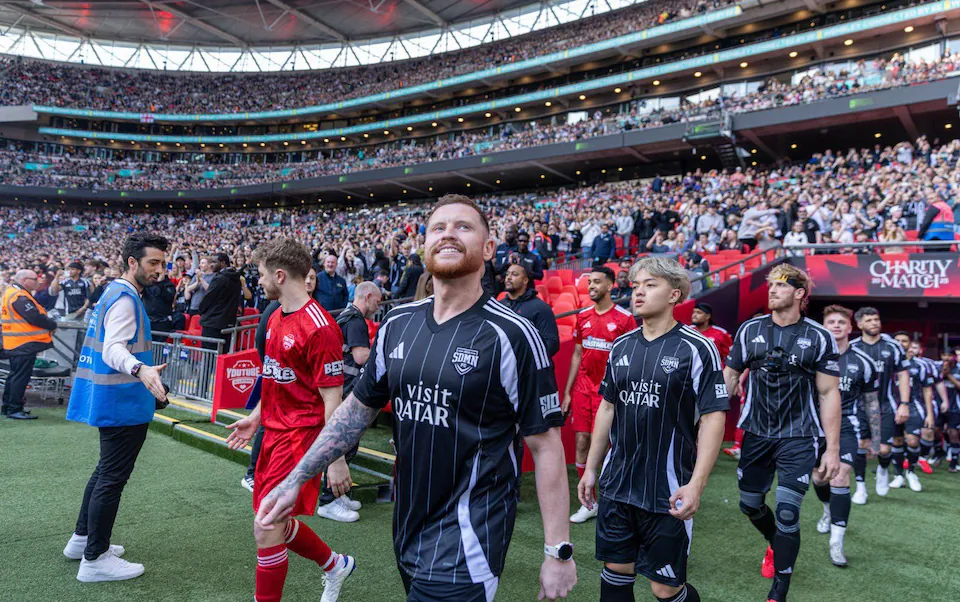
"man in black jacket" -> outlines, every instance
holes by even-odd
[[[225,253],[218,253],[207,260],[215,274],[199,307],[200,314],[201,336],[220,339],[226,342],[227,338],[221,331],[226,328],[233,327],[236,323],[241,295],[240,273],[230,266],[229,256]],[[216,349],[216,342],[204,342],[203,347],[207,349]],[[225,346],[220,351],[228,352]]]
[[[413,252],[408,258],[408,262],[397,285],[391,292],[393,299],[400,299],[411,298],[415,296],[419,280],[424,272],[424,268],[420,256]]]
[[[4,389],[0,414],[12,419],[25,420],[37,418],[24,409],[24,394],[33,371],[34,363],[38,353],[53,346],[50,334],[41,331],[54,331],[57,327],[57,323],[49,318],[33,297],[32,292],[37,288],[37,273],[31,270],[20,270],[15,276],[13,285],[2,295],[2,309],[3,355],[9,359],[10,369]]]
[[[184,321],[181,314],[174,315],[173,310],[177,295],[177,288],[164,271],[156,283],[145,288],[142,296],[152,332],[169,333],[184,327]],[[156,341],[162,341],[166,339],[165,335],[154,334],[152,338]]]
[[[531,321],[539,332],[543,340],[548,354],[551,358],[559,351],[560,343],[556,319],[551,308],[542,300],[538,298],[536,289],[530,286],[531,279],[525,268],[519,264],[510,264],[507,268],[505,278],[505,288],[507,295],[501,302],[515,312]]]
[[[529,246],[530,238],[528,233],[524,232],[520,232],[516,240],[519,249],[510,253],[506,262],[499,267],[499,274],[504,276],[511,265],[518,265],[524,268],[530,278],[535,281],[542,280],[544,276],[543,263],[540,257],[529,251]]]

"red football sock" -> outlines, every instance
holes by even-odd
[[[585,464],[576,463],[576,469],[578,476],[581,480],[583,476],[585,471]]]
[[[287,545],[282,544],[257,550],[258,561],[256,571],[255,602],[280,602],[284,584],[288,570]]]
[[[739,428],[735,429],[734,448],[741,448],[744,434],[744,430]]]
[[[289,519],[285,529],[285,538],[287,545],[291,551],[305,558],[315,561],[324,571],[328,571],[335,567],[336,563],[339,559],[339,555],[333,552],[329,546],[311,529],[307,525],[296,519]]]

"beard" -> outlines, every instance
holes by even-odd
[[[269,300],[278,300],[280,297],[280,291],[279,287],[274,286],[267,282],[261,281],[260,283],[262,288],[264,292],[265,297]]]
[[[143,267],[138,267],[138,268],[134,276],[137,283],[142,289],[150,286],[158,281],[158,276],[154,273],[148,274]]]
[[[864,327],[861,331],[871,337],[876,336],[882,331],[882,327],[872,328],[868,328]]]
[[[481,253],[472,253],[458,242],[440,241],[432,248],[428,250],[426,261],[426,270],[436,278],[442,280],[454,280],[478,272],[482,269],[484,262]],[[442,263],[437,262],[437,248],[442,244],[447,245],[453,243],[462,254],[462,258],[456,264]]]

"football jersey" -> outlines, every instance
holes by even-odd
[[[854,339],[850,345],[864,352],[874,361],[878,376],[878,382],[877,389],[881,414],[895,413],[899,403],[898,374],[906,369],[906,356],[901,345],[889,335],[881,334],[879,339],[876,343],[868,344],[861,338]]]
[[[280,430],[322,426],[325,422],[325,407],[318,389],[343,386],[343,369],[342,336],[340,328],[315,299],[311,299],[300,309],[285,316],[281,309],[273,313],[268,320],[262,371],[261,421],[264,428]]]
[[[89,286],[87,282],[82,279],[74,280],[67,278],[61,285],[67,310],[67,313],[73,313],[80,309],[87,300],[89,295]]]
[[[943,380],[946,390],[951,412],[956,412],[960,411],[960,392],[958,392],[954,384],[947,377]],[[950,371],[955,379],[960,380],[960,365],[954,363]]]
[[[385,316],[353,393],[357,400],[370,407],[382,408],[391,400],[394,417],[393,435],[397,450],[394,519],[394,545],[399,567],[412,578],[449,583],[479,583],[500,575],[514,526],[520,487],[521,437],[542,433],[563,423],[554,371],[542,339],[531,323],[484,294],[471,308],[439,325],[434,320],[434,297],[394,308]]]
[[[723,361],[729,353],[733,343],[732,338],[728,331],[716,325],[712,325],[708,328],[700,333],[713,341],[717,347]]]
[[[919,403],[921,407],[925,407],[924,394],[924,389],[929,388],[934,386],[935,380],[930,370],[930,366],[921,358],[916,358],[906,360],[906,368],[909,374],[910,382],[910,389],[911,401],[916,404]]]
[[[914,358],[925,364],[925,366],[932,380],[933,394],[933,405],[938,408],[942,400],[936,386],[939,383],[944,381],[942,374],[942,362],[937,361],[923,356],[919,356]]]
[[[605,458],[599,481],[599,492],[604,499],[629,504],[650,512],[666,513],[670,510],[669,499],[674,491],[689,482],[695,464],[699,417],[703,414],[729,410],[729,398],[724,382],[720,357],[714,343],[692,328],[678,323],[673,329],[652,341],[644,339],[642,327],[617,339],[610,354],[601,388],[602,399],[614,405],[614,416],[610,431],[611,447]]]
[[[849,346],[846,351],[839,356],[838,362],[840,378],[839,383],[843,416],[857,415],[858,410],[863,394],[876,390],[877,382],[877,372],[873,360],[862,351],[855,347]]]
[[[767,438],[824,437],[819,418],[819,396],[816,386],[816,373],[838,376],[838,350],[834,338],[823,326],[808,318],[803,318],[795,324],[780,328],[769,315],[749,320],[741,325],[726,363],[739,373],[749,368],[746,397],[738,426],[747,432]],[[768,354],[776,354],[780,359],[767,364]]]
[[[575,327],[573,333],[574,342],[582,346],[581,362],[577,376],[574,382],[574,391],[587,394],[596,395],[603,379],[607,360],[614,341],[620,336],[637,328],[636,319],[629,311],[615,304],[610,310],[599,314],[594,307],[583,309],[577,314]]]

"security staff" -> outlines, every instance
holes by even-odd
[[[3,294],[0,304],[0,323],[2,327],[4,357],[9,358],[10,370],[4,390],[0,414],[16,420],[36,419],[24,407],[24,394],[33,371],[34,363],[38,353],[53,346],[51,332],[57,328],[56,322],[48,317],[45,310],[39,304],[32,295],[37,286],[38,278],[36,272],[29,270],[21,270],[16,273],[13,284]]]
[[[121,278],[110,283],[93,312],[84,342],[67,413],[67,419],[99,428],[100,460],[85,488],[75,531],[63,552],[67,558],[81,561],[77,579],[82,582],[115,581],[137,577],[144,572],[144,566],[121,559],[125,548],[109,543],[122,492],[142,447],[156,408],[156,400],[165,400],[166,394],[160,375],[166,364],[152,367],[150,323],[141,296],[145,288],[155,283],[164,269],[168,240],[156,235],[135,233],[124,242],[121,256],[127,270]]]

